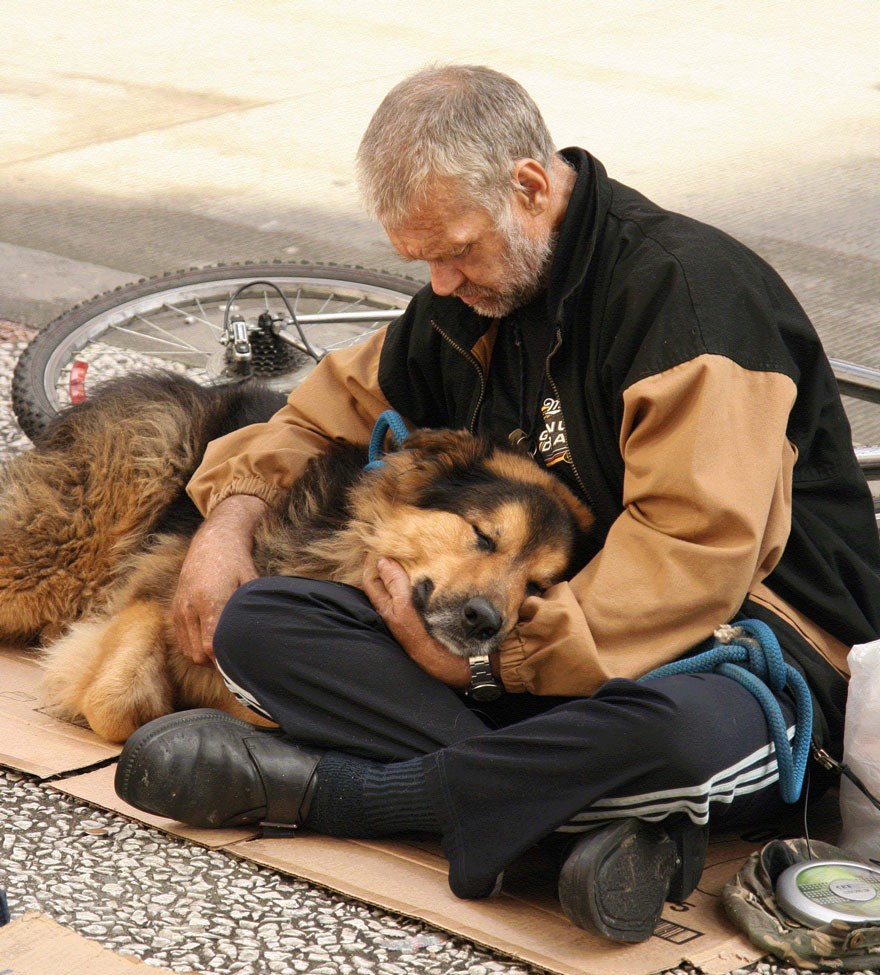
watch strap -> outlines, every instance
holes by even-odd
[[[501,696],[502,690],[501,686],[493,674],[488,654],[468,657],[471,676],[467,694],[476,701],[492,701],[497,699]]]

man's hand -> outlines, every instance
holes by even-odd
[[[364,591],[392,634],[411,658],[425,671],[448,686],[460,689],[466,688],[470,681],[470,670],[466,661],[452,654],[428,633],[418,613],[412,604],[410,580],[401,565],[392,559],[381,558],[375,565],[369,564],[365,567],[363,582]]]
[[[258,522],[268,508],[265,502],[253,496],[235,495],[224,500],[214,509],[197,532],[191,544],[181,571],[172,607],[172,620],[180,648],[195,664],[209,665],[213,658],[213,636],[221,612],[232,593],[241,585],[258,576],[252,558],[253,536]]]

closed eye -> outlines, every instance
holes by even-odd
[[[477,547],[484,552],[491,553],[496,550],[496,544],[493,539],[481,531],[475,526],[473,526],[474,533],[476,538]]]
[[[538,596],[542,595],[546,587],[535,581],[529,581],[526,586],[526,596]]]

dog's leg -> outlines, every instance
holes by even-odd
[[[199,708],[212,708],[222,710],[233,716],[259,726],[273,728],[277,726],[239,702],[227,688],[218,670],[212,666],[194,665],[176,646],[170,650],[169,661],[169,670],[176,688],[178,709]]]
[[[94,680],[83,696],[83,714],[92,729],[101,736],[114,741],[123,741],[143,723],[175,711],[175,696],[167,665],[168,653],[164,607],[159,602],[145,600],[133,603],[113,617],[103,636],[100,653],[102,658]]]
[[[41,684],[42,702],[52,714],[62,720],[83,722],[83,697],[93,682],[103,654],[101,650],[105,633],[111,621],[106,617],[95,617],[77,622],[62,636],[49,644],[41,651],[41,662],[43,669]]]
[[[112,741],[124,741],[136,728],[150,720],[175,711],[175,696],[167,665],[168,652],[164,608],[157,602],[144,600],[130,604],[112,617],[82,622],[71,628],[68,634],[44,652],[44,686],[48,702],[60,716],[70,719],[83,718],[98,735]]]
[[[173,638],[165,607],[156,600],[139,600],[129,604],[112,616],[81,621],[43,651],[43,690],[47,704],[58,718],[74,721],[84,720],[98,735],[112,741],[125,741],[141,724],[177,710],[202,707],[216,708],[263,727],[275,726],[238,702],[226,687],[217,669],[195,665],[182,655]]]

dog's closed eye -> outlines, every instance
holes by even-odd
[[[496,543],[492,538],[481,531],[475,526],[473,526],[474,533],[476,538],[477,545],[480,550],[489,553],[496,551]]]

